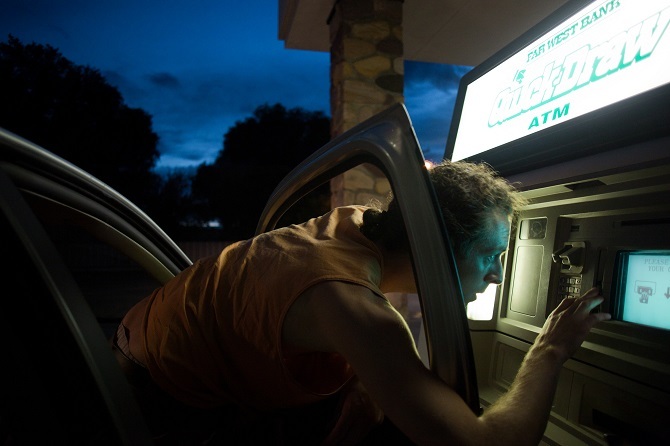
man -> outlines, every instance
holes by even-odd
[[[391,202],[387,211],[357,206],[338,208],[321,217],[230,245],[220,255],[200,260],[131,309],[122,322],[116,341],[122,365],[134,361],[134,370],[143,370],[149,385],[139,385],[139,394],[148,417],[157,413],[166,397],[180,406],[209,413],[236,413],[226,419],[245,420],[238,414],[271,414],[294,408],[311,408],[337,394],[340,399],[336,419],[325,435],[325,444],[357,444],[385,415],[416,444],[537,444],[543,434],[561,365],[575,352],[593,325],[610,315],[589,313],[603,300],[594,289],[579,299],[566,300],[553,312],[527,355],[517,377],[507,394],[480,416],[474,416],[460,396],[424,367],[405,321],[383,296],[390,292],[417,292],[402,217],[395,202]],[[484,165],[444,162],[429,172],[454,249],[464,297],[469,302],[489,284],[500,284],[502,277],[501,255],[506,251],[512,217],[524,202],[513,188]],[[263,441],[284,435],[271,433]]]

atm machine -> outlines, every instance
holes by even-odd
[[[489,315],[469,322],[482,405],[491,404],[508,388],[524,356],[551,311],[566,297],[579,295],[596,285],[605,297],[601,310],[612,313],[612,320],[597,324],[574,357],[564,365],[543,444],[670,444],[670,0],[571,1],[462,78],[445,154],[446,159],[487,162],[521,189],[529,201],[516,222],[506,257],[504,283],[496,289]]]

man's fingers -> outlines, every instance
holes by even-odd
[[[553,312],[555,313],[559,313],[565,310],[571,306],[572,306],[576,299],[568,297],[564,298],[554,310]]]
[[[586,311],[588,313],[602,303],[605,299],[601,296],[596,297],[592,297],[588,298],[582,297],[579,303],[579,309]]]
[[[596,313],[592,315],[596,320],[596,323],[599,322],[612,319],[611,318],[611,314],[607,313],[601,313]]]
[[[600,289],[597,287],[592,287],[592,288],[582,295],[580,299],[588,299],[599,295],[600,293]]]
[[[581,297],[575,298],[570,297],[563,300],[557,309],[568,309],[572,312],[582,309],[588,309],[585,311],[589,312],[604,300],[599,294],[600,292],[599,288],[594,287],[585,292]]]
[[[580,297],[577,298],[573,297],[567,297],[562,300],[556,310],[566,309],[565,308],[569,307],[575,303],[579,302],[586,299],[589,299],[598,295],[599,293],[599,288],[595,287],[590,289]]]
[[[600,296],[598,288],[592,288],[579,299],[579,303],[575,311],[581,311],[585,314],[589,315],[587,322],[589,323],[589,330],[596,324],[602,321],[611,319],[610,313],[598,312],[591,314],[592,310],[599,306],[604,301],[604,297]]]

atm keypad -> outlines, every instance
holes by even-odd
[[[582,274],[574,275],[568,275],[562,274],[559,279],[558,291],[558,295],[559,301],[565,298],[570,297],[578,297],[581,295],[582,281]]]

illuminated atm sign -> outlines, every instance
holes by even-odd
[[[609,0],[592,3],[508,59],[467,86],[453,153],[452,160],[462,159],[485,151],[663,85],[670,81],[670,0]]]

